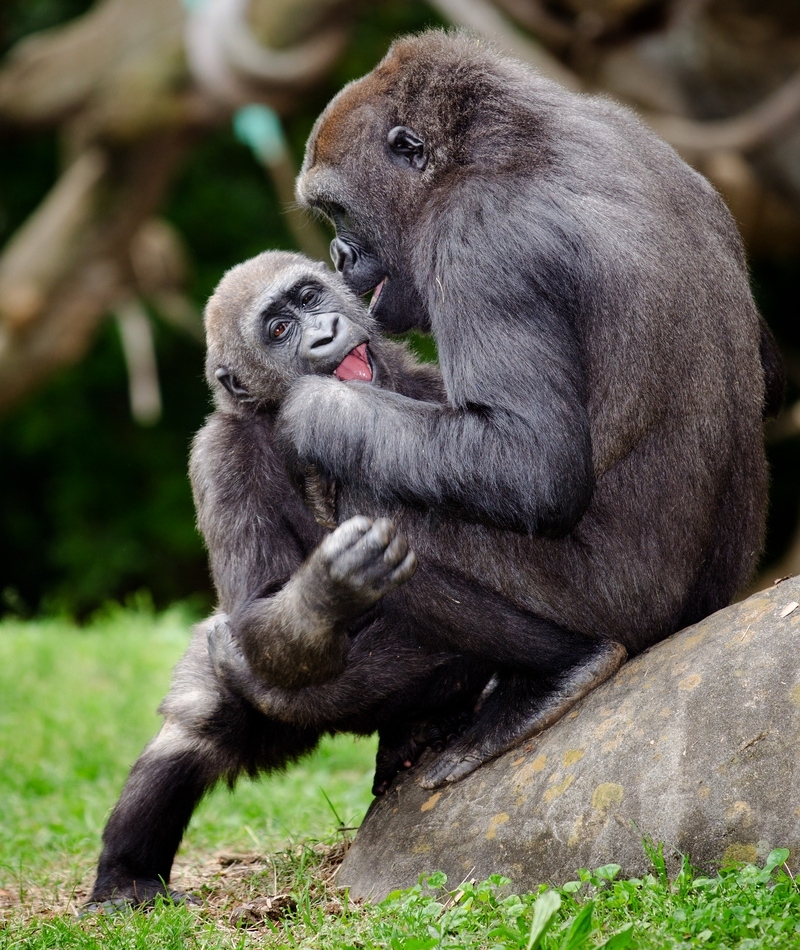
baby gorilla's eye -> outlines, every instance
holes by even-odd
[[[314,304],[319,299],[319,292],[316,288],[308,287],[301,291],[299,300],[302,307],[305,308]]]
[[[289,328],[289,321],[276,321],[269,325],[269,335],[271,339],[279,339],[285,335]]]

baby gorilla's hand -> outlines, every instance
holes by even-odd
[[[417,560],[405,537],[399,533],[391,520],[384,518],[374,520],[364,516],[356,516],[343,523],[319,545],[314,556],[319,559],[319,567],[325,571],[338,595],[353,600],[365,609],[378,601],[388,592],[409,579],[416,569]]]

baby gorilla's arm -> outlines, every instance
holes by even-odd
[[[290,689],[329,681],[343,670],[346,644],[345,628],[354,620],[391,590],[411,577],[416,569],[416,557],[390,520],[357,516],[345,522],[323,540],[281,590],[269,597],[260,598],[233,612],[228,620],[243,656],[254,674],[266,684]],[[223,663],[218,670],[224,681],[226,677]],[[210,646],[213,663],[215,654],[213,642]]]

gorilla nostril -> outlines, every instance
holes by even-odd
[[[316,338],[311,342],[309,349],[313,350],[327,345],[332,342],[334,336],[328,335],[324,335]]]
[[[335,237],[331,242],[330,249],[330,254],[336,270],[341,273],[351,269],[355,264],[357,255],[353,247],[339,237]]]
[[[339,316],[336,314],[324,317],[315,325],[313,332],[310,336],[309,350],[313,350],[325,346],[331,343],[336,339],[339,321]]]

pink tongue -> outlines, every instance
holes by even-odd
[[[367,355],[367,344],[363,343],[351,351],[334,371],[334,375],[341,380],[357,380],[372,381],[372,374]]]

